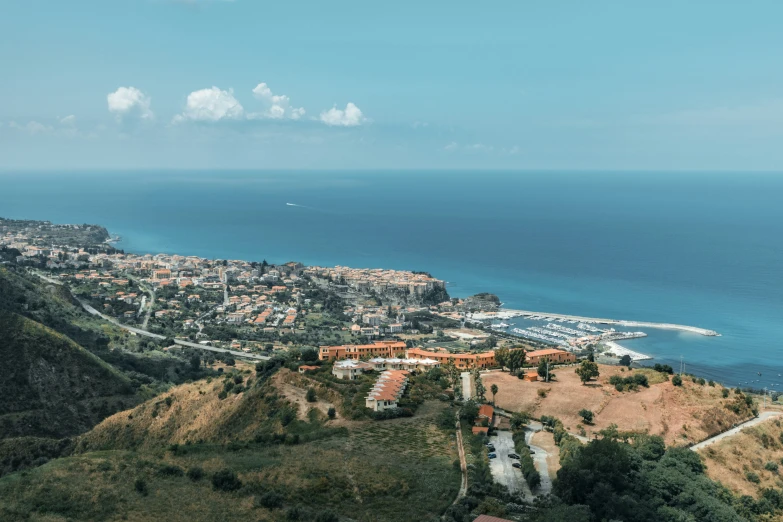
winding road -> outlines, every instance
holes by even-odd
[[[87,303],[77,298],[76,298],[85,311],[93,315],[98,316],[120,328],[138,335],[160,340],[167,338],[162,335],[153,333],[142,329],[122,324],[115,319],[103,314]],[[236,357],[257,360],[267,360],[271,357],[261,355],[242,352],[198,344],[192,342],[174,339],[175,344],[204,350],[219,353],[226,353]],[[37,272],[33,272],[40,278],[52,284],[63,285],[63,283],[45,276]]]

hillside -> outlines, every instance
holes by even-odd
[[[755,426],[746,428],[736,435],[724,439],[700,451],[699,454],[704,458],[708,477],[721,483],[736,494],[758,497],[768,488],[780,488],[782,479],[780,474],[783,469],[783,421],[778,418],[768,420]]]
[[[498,386],[497,405],[510,411],[525,411],[536,417],[547,415],[558,417],[570,431],[576,432],[579,425],[583,425],[587,433],[595,433],[615,423],[621,431],[639,431],[662,436],[668,445],[685,445],[703,440],[709,436],[726,430],[736,423],[751,417],[751,409],[733,394],[723,398],[723,388],[719,385],[699,384],[686,377],[682,386],[674,386],[667,376],[649,369],[626,371],[616,366],[599,365],[600,377],[595,381],[582,385],[572,366],[555,369],[556,379],[550,383],[523,381],[504,372],[491,372],[482,378],[487,389],[494,383]],[[618,391],[608,381],[613,376],[627,377],[634,374],[643,374],[648,378],[649,387],[640,386],[636,391]],[[578,414],[581,409],[591,410],[595,416],[592,426],[586,426]]]
[[[59,438],[78,434],[90,428],[107,415],[138,403],[130,379],[65,336],[22,316],[0,310],[0,358],[3,362],[3,378],[0,383],[0,438],[28,436]]]
[[[207,379],[177,387],[133,409],[112,416],[78,439],[76,453],[26,472],[0,477],[0,519],[20,518],[98,520],[312,520],[337,521],[329,513],[337,513],[350,520],[380,521],[413,520],[435,520],[455,499],[460,481],[460,472],[453,464],[457,456],[452,429],[445,431],[437,427],[437,416],[447,405],[440,402],[423,403],[415,417],[385,421],[351,422],[350,429],[318,412],[297,415],[297,407],[280,396],[271,378],[277,367],[258,372],[237,371],[218,379]]]

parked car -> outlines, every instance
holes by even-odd
[[[489,453],[488,456],[489,459],[493,459],[497,457],[496,453]]]
[[[487,444],[487,449],[490,451],[495,451],[495,449],[494,445],[490,445],[492,444],[488,445]]]
[[[509,458],[514,459],[520,459],[519,455],[518,455],[515,453],[509,453],[508,456]]]
[[[521,470],[521,464],[518,462],[513,462],[512,465],[512,467],[516,468],[520,468]]]
[[[531,455],[535,454],[535,451],[531,449],[529,452]]]

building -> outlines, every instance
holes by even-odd
[[[374,386],[366,398],[366,407],[375,411],[380,411],[398,407],[398,401],[402,396],[408,381],[408,372],[404,370],[387,370],[380,375]]]
[[[491,426],[493,422],[494,418],[494,408],[490,405],[484,404],[480,406],[478,414],[477,421],[483,424],[483,421],[486,419],[488,425]]]
[[[426,351],[420,348],[413,348],[406,351],[406,357],[411,358],[424,358],[436,360],[442,365],[447,365],[450,359],[458,369],[488,368],[497,366],[494,351],[471,354],[463,353],[431,352]]]
[[[366,357],[380,357],[391,358],[397,355],[405,353],[406,345],[404,342],[394,341],[381,341],[370,344],[360,345],[322,346],[319,350],[319,360],[349,359],[353,359],[357,360]]]
[[[157,270],[153,271],[152,275],[152,279],[155,280],[162,280],[167,279],[165,280],[171,279],[172,274],[171,270],[167,269],[159,269],[161,270]]]
[[[393,334],[402,333],[403,331],[403,325],[400,323],[389,324],[388,330],[387,328],[388,333]]]
[[[365,314],[362,318],[364,324],[371,326],[380,326],[382,323],[382,317],[377,314]]]
[[[472,434],[475,435],[479,435],[479,434],[487,436],[489,428],[488,427],[474,426],[472,428]]]
[[[538,375],[537,371],[529,371],[524,374],[524,380],[530,382],[537,382],[538,380]]]
[[[371,364],[356,360],[350,359],[346,359],[335,362],[332,369],[332,374],[339,379],[354,380],[366,371],[374,369]]]
[[[298,371],[301,375],[309,371],[314,371],[319,369],[319,367],[318,366],[306,365],[302,365],[298,367]]]
[[[526,355],[526,363],[533,365],[538,365],[542,359],[547,358],[550,362],[559,364],[576,362],[576,356],[572,353],[563,350],[555,349],[543,349],[529,352]]]

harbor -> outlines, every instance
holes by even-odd
[[[562,314],[545,313],[521,310],[502,309],[497,312],[479,312],[471,314],[470,318],[474,320],[500,320],[511,319],[520,317],[532,320],[539,320],[588,324],[604,324],[635,328],[650,328],[683,331],[711,337],[720,336],[721,334],[713,330],[692,326],[667,323],[660,323],[601,318],[586,317]]]

